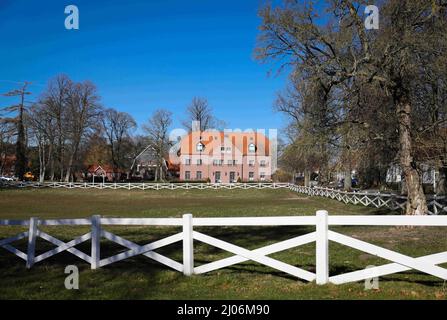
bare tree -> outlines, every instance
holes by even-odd
[[[171,142],[170,143],[168,130],[172,122],[172,114],[170,111],[163,109],[157,109],[152,115],[148,122],[142,127],[147,134],[151,144],[155,150],[158,159],[158,163],[157,168],[155,174],[155,181],[164,180],[164,170],[165,158],[168,154]]]
[[[45,179],[48,165],[52,161],[54,142],[54,136],[53,132],[55,123],[55,120],[48,111],[44,103],[37,103],[31,107],[27,121],[29,125],[31,133],[31,137],[37,145],[38,149],[39,167],[39,182],[43,183]]]
[[[67,130],[68,138],[70,143],[68,147],[68,160],[65,178],[66,182],[70,181],[73,171],[73,165],[78,153],[81,141],[92,127],[99,119],[101,108],[99,104],[99,97],[97,94],[95,85],[92,83],[87,81],[82,83],[76,83],[72,85],[68,93],[67,99],[68,117],[68,126]]]
[[[24,119],[27,109],[25,105],[25,96],[32,94],[26,90],[30,82],[24,82],[21,88],[9,92],[2,95],[9,97],[17,96],[21,98],[19,104],[3,108],[2,112],[13,113],[16,115],[12,118],[4,119],[8,122],[15,123],[17,136],[16,141],[16,149],[15,172],[17,176],[22,181],[27,168],[27,158],[26,154],[27,150],[26,133],[26,129],[24,123]]]
[[[48,114],[54,121],[54,125],[51,133],[53,137],[51,140],[54,146],[52,146],[53,154],[51,157],[49,165],[50,172],[49,176],[52,181],[55,177],[56,163],[57,161],[59,179],[62,180],[65,172],[66,145],[68,137],[68,114],[68,95],[74,84],[66,75],[59,75],[49,81],[48,87],[42,95],[40,99],[40,103],[45,106],[45,109]]]
[[[120,112],[114,109],[106,109],[103,114],[102,120],[103,128],[108,141],[111,156],[112,164],[114,168],[114,173],[116,173],[117,169],[121,169],[125,166],[124,162],[125,158],[123,151],[124,144],[126,139],[130,137],[131,131],[136,128],[136,123],[130,114],[124,112]],[[116,176],[113,178],[116,179]]]
[[[193,122],[197,122],[199,124],[199,128],[193,128],[197,130],[204,131],[210,129],[216,129],[220,126],[224,126],[223,122],[219,120],[213,115],[213,111],[206,98],[194,97],[190,105],[186,108],[187,119],[182,122],[185,128],[189,131],[193,130],[192,126]]]
[[[311,2],[300,3],[286,0],[283,6],[273,8],[270,4],[266,6],[260,12],[263,21],[257,55],[263,61],[273,58],[285,59],[284,67],[291,67],[293,73],[317,83],[321,90],[322,101],[314,105],[319,113],[334,114],[339,119],[331,124],[328,119],[321,122],[322,131],[328,128],[338,128],[348,123],[357,125],[361,123],[357,117],[350,116],[360,109],[373,107],[367,104],[351,105],[352,109],[346,109],[344,98],[354,82],[365,84],[371,83],[380,86],[392,102],[391,106],[395,121],[392,125],[399,134],[398,148],[399,154],[399,164],[403,171],[408,191],[406,214],[426,214],[428,210],[414,145],[415,139],[415,103],[413,95],[414,84],[423,81],[422,72],[424,66],[432,64],[436,57],[447,49],[446,44],[441,35],[447,32],[445,21],[445,6],[441,1],[426,1],[392,0],[384,1],[380,11],[381,15],[380,32],[368,32],[364,26],[365,15],[361,9],[365,2],[347,0],[327,1],[330,9],[327,13],[328,23],[323,26],[317,23],[315,9]],[[331,113],[326,112],[330,106],[335,107]],[[362,125],[374,125],[370,122]]]

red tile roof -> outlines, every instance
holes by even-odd
[[[270,141],[264,134],[256,132],[224,132],[220,131],[210,132],[206,131],[204,132],[192,132],[182,138],[180,150],[181,150],[181,154],[204,154],[211,155],[215,152],[220,153],[222,147],[231,147],[231,151],[234,155],[237,152],[245,156],[251,154],[255,155],[270,156]],[[203,142],[205,149],[201,152],[197,151],[196,147],[199,142]],[[256,146],[256,150],[253,154],[248,151],[248,147],[252,143]]]

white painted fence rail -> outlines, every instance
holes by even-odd
[[[318,187],[308,187],[290,184],[289,188],[293,191],[311,196],[316,196],[325,197],[349,204],[368,206],[378,208],[387,208],[393,210],[401,210],[405,211],[407,197],[405,196],[388,193],[360,191],[355,191],[349,192],[330,188]],[[447,213],[447,200],[445,196],[427,195],[427,204],[429,209],[428,213],[432,215],[445,214]]]
[[[207,218],[195,218],[190,214],[186,214],[181,218],[102,218],[96,215],[88,219],[62,219],[42,220],[34,217],[29,220],[0,220],[0,226],[26,226],[29,230],[0,241],[0,246],[26,261],[27,269],[35,264],[63,251],[67,251],[90,264],[93,270],[138,255],[143,255],[186,275],[202,274],[246,261],[251,260],[309,282],[314,281],[318,284],[332,283],[337,284],[352,282],[414,269],[447,281],[447,270],[437,265],[447,263],[447,251],[420,257],[412,257],[329,230],[330,226],[430,226],[447,227],[447,216],[329,216],[327,211],[316,211],[316,216],[249,217]],[[252,250],[247,249],[199,232],[194,227],[211,227],[228,226],[314,226],[316,231]],[[329,274],[330,267],[329,254],[329,240],[391,261],[391,263],[380,266],[333,276]],[[182,228],[181,232],[144,245],[137,244],[105,230],[105,227],[118,225],[143,226],[177,226]],[[271,254],[307,244],[316,241],[316,273],[269,257]],[[194,240],[199,241],[232,253],[233,256],[195,267],[194,261]],[[64,242],[40,230],[40,226],[63,226],[84,225],[91,226],[91,231],[68,242]],[[183,259],[182,263],[155,252],[157,249],[177,242],[183,242]],[[101,258],[101,238],[105,238],[129,249],[110,257]],[[39,236],[58,247],[37,256],[35,254],[36,240]],[[21,251],[10,244],[24,238],[28,239],[27,253]],[[75,248],[75,246],[91,239],[91,251],[89,255]]]
[[[185,189],[183,190],[197,189],[201,190],[208,189],[278,189],[282,188],[289,189],[290,183],[271,183],[267,182],[251,183],[109,183],[73,182],[46,182],[42,183],[34,182],[19,182],[17,183],[5,183],[2,185],[6,187],[29,188],[45,188],[68,189],[92,189],[131,190],[172,190]]]
[[[22,183],[4,183],[0,185],[4,187],[30,188],[80,189],[119,190],[185,190],[228,189],[232,190],[237,189],[289,189],[293,191],[311,196],[316,196],[325,197],[349,204],[368,206],[378,208],[387,208],[391,210],[405,210],[407,198],[404,196],[388,193],[361,191],[357,191],[349,192],[335,189],[320,187],[309,187],[301,186],[290,183],[269,183],[265,182],[255,183],[103,183],[73,182],[47,182],[43,183],[33,182],[24,182]],[[446,196],[427,195],[428,213],[434,215],[443,214],[447,214],[447,200]]]

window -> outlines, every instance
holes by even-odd
[[[222,146],[221,148],[221,152],[224,152],[225,151],[225,147]]]
[[[249,160],[249,167],[254,167],[254,160]]]
[[[197,159],[197,165],[202,165],[202,159]]]
[[[267,166],[266,165],[266,161],[265,160],[261,160],[260,162],[260,166],[263,167]]]
[[[232,166],[233,165],[233,161],[232,160],[228,160],[227,163],[228,166]]]
[[[201,180],[202,178],[202,171],[197,171],[196,174],[196,178],[197,180]]]
[[[185,160],[185,165],[190,165],[191,163],[191,159],[187,158]]]
[[[196,146],[196,150],[200,152],[203,151],[205,146],[204,145],[202,142],[199,142]]]
[[[216,166],[218,165],[218,160],[214,159],[213,161],[213,165]]]
[[[237,164],[237,160],[233,160],[233,165],[236,166]]]
[[[190,171],[185,171],[185,180],[190,180],[191,176],[190,175]]]
[[[226,147],[226,151],[227,153],[231,153],[231,147]]]
[[[253,181],[254,179],[254,172],[249,172],[249,181]]]
[[[251,143],[250,143],[248,147],[248,151],[250,152],[254,152],[256,151],[256,147],[255,144]]]
[[[260,180],[263,181],[265,180],[265,174],[266,173],[262,172],[260,174]]]
[[[222,166],[223,166],[224,162],[224,160],[219,160],[219,165]]]

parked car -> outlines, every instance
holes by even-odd
[[[1,176],[0,179],[1,181],[10,182],[14,181],[14,178],[5,176]]]
[[[27,181],[31,181],[35,180],[35,177],[33,173],[31,172],[26,172],[24,175],[24,180]]]

